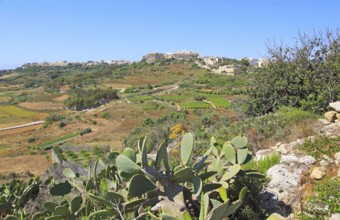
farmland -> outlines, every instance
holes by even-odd
[[[211,114],[224,114],[228,103],[224,96],[219,94],[216,89],[208,89],[201,85],[184,86],[188,84],[193,84],[197,78],[202,78],[208,73],[202,68],[191,69],[192,63],[174,61],[173,63],[157,64],[136,63],[131,65],[111,66],[100,65],[86,68],[74,66],[64,67],[44,67],[20,70],[2,78],[0,82],[2,107],[0,105],[0,127],[9,127],[49,118],[54,119],[43,125],[39,125],[7,131],[0,131],[0,157],[23,155],[28,155],[34,158],[44,156],[47,164],[54,162],[48,156],[52,147],[74,147],[76,156],[65,150],[64,156],[77,161],[81,159],[92,158],[92,156],[84,153],[83,148],[90,149],[96,147],[107,146],[111,149],[119,149],[123,146],[129,146],[136,143],[140,136],[149,135],[154,136],[148,145],[156,144],[162,136],[167,136],[168,129],[175,124],[189,118],[192,122],[187,124],[188,128],[195,129],[195,120],[204,120],[200,116],[189,112],[193,110],[205,110]],[[83,93],[97,88],[104,90],[110,88],[117,89],[117,94],[121,99],[111,101],[96,108],[77,111],[65,109],[64,102],[70,98],[75,93]],[[79,132],[89,127],[93,132],[80,136]],[[217,105],[219,109],[213,109],[213,105]],[[228,82],[229,78],[225,76],[224,80]],[[50,75],[58,76],[52,79]]]
[[[218,108],[226,108],[230,107],[231,103],[229,102],[225,99],[221,97],[212,97],[207,99],[211,102],[212,102],[212,104]]]
[[[180,106],[184,109],[207,109],[211,108],[211,105],[209,103],[203,102],[184,102],[186,103],[181,103]]]
[[[27,118],[35,115],[37,113],[32,111],[26,110],[25,110],[21,108],[14,106],[0,106],[0,112],[7,116],[8,117],[16,117]]]

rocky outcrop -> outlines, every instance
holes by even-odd
[[[273,154],[280,154],[281,158],[280,163],[267,170],[267,177],[270,179],[267,185],[264,189],[261,195],[262,199],[262,204],[268,213],[278,213],[289,219],[295,219],[292,213],[301,211],[302,203],[302,197],[304,189],[303,179],[307,178],[314,181],[318,181],[324,177],[330,167],[333,169],[335,165],[338,170],[338,176],[340,176],[340,170],[339,166],[340,162],[340,152],[336,153],[333,158],[325,155],[318,161],[311,156],[302,155],[302,153],[298,150],[298,146],[304,143],[305,139],[300,139],[290,143],[278,143],[274,146],[268,149],[260,150],[256,153],[255,158],[256,161],[262,159],[266,156]],[[336,123],[337,115],[340,114],[334,111],[330,114],[325,114],[325,116],[331,115],[332,120],[324,119],[319,119],[320,124],[319,135],[323,135],[331,138],[340,137],[340,124]],[[311,136],[306,139],[312,140],[315,139],[315,136]]]
[[[300,180],[302,175],[310,166],[316,162],[315,158],[311,156],[287,155],[282,155],[280,163],[272,167],[267,171],[267,175],[270,180],[267,186],[264,190],[261,196],[262,200],[263,207],[270,213],[279,213],[284,216],[289,216],[293,211],[298,211],[302,208],[300,207],[302,192],[302,188],[300,185]]]

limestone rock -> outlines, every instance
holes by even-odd
[[[311,174],[311,178],[318,180],[322,179],[324,177],[325,173],[323,168],[321,167],[315,167],[312,172]]]
[[[323,160],[320,161],[320,165],[323,167],[327,167],[329,165],[329,161],[328,163],[327,161],[323,159]]]
[[[300,200],[301,202],[302,188],[300,185],[300,180],[303,173],[310,166],[316,162],[315,158],[311,156],[300,156],[292,154],[287,155],[282,155],[281,159],[280,164],[275,165],[267,170],[267,175],[270,179],[268,184],[261,194],[263,207],[269,212],[274,212],[283,213],[283,216],[287,216],[292,212],[288,210],[291,208],[295,211],[300,211],[301,207]]]
[[[324,126],[321,130],[320,128],[320,133],[323,134],[328,137],[335,138],[340,136],[340,125],[335,123],[331,123],[331,124]]]
[[[337,119],[340,120],[340,113],[337,113],[336,116]]]
[[[330,220],[340,220],[340,213],[335,213],[334,215],[333,213],[329,219]]]
[[[332,122],[330,122],[326,119],[318,119],[318,120],[321,124],[322,125],[328,125]]]
[[[333,111],[329,111],[325,113],[324,116],[325,117],[327,121],[331,122],[335,122],[336,118],[336,116],[337,112]]]
[[[304,165],[309,166],[315,163],[316,161],[316,159],[314,157],[310,156],[305,156],[301,157],[294,155],[283,155],[281,158],[280,164],[284,164],[288,165],[295,164],[300,165]]]
[[[333,109],[338,112],[340,112],[340,101],[335,101],[337,102],[329,103],[329,106]]]
[[[335,161],[338,165],[339,163],[340,165],[340,152],[338,152],[334,155]]]

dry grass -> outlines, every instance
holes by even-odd
[[[23,156],[9,157],[2,157],[0,161],[0,173],[3,175],[7,175],[12,172],[19,173],[24,173],[28,171],[36,175],[40,175],[44,174],[47,169],[48,171],[50,164],[51,166],[51,161],[47,160],[44,155],[21,155]]]
[[[59,96],[58,96],[53,99],[53,101],[60,102],[62,102],[68,99],[69,95],[68,94],[64,94]]]
[[[21,107],[28,109],[40,111],[45,110],[58,110],[63,109],[63,104],[59,103],[47,102],[24,102],[17,104]]]
[[[69,86],[70,85],[62,85],[64,86],[60,86],[60,90],[64,91],[68,91],[70,89]]]
[[[118,79],[111,83],[123,84],[134,85],[145,85],[149,84],[156,85],[167,83],[180,82],[190,77],[195,76],[195,77],[199,76],[203,76],[206,70],[204,69],[191,70],[191,64],[173,64],[166,66],[150,67],[146,67],[134,70],[133,74],[122,79]]]

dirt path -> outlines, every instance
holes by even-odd
[[[212,102],[207,100],[202,100],[205,102],[211,105],[212,105],[212,106],[215,110],[217,108]]]
[[[0,131],[9,130],[21,128],[35,125],[44,123],[44,121],[37,121],[35,122],[30,123],[26,124],[20,125],[9,127],[4,128],[0,128]]]

